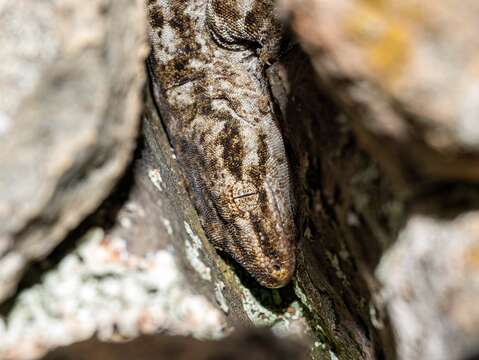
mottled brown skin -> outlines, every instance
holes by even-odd
[[[281,133],[275,118],[268,84],[264,75],[265,63],[272,60],[279,47],[281,28],[273,14],[273,2],[256,0],[149,0],[148,5],[150,24],[150,38],[153,50],[149,63],[157,96],[162,95],[168,103],[172,117],[165,120],[168,133],[189,184],[189,189],[209,239],[217,248],[228,253],[265,287],[276,288],[286,285],[292,277],[295,266],[295,246],[296,236],[293,218],[293,203],[288,164]]]
[[[260,59],[265,63],[271,63],[276,59],[279,53],[283,31],[282,25],[275,14],[275,2],[272,0],[256,0],[252,1],[236,0],[211,0],[207,2],[207,10],[206,14],[209,32],[217,42],[223,46],[230,49],[236,50],[246,46],[257,48]]]

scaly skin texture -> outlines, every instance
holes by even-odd
[[[167,131],[189,185],[189,190],[210,241],[219,249],[228,253],[265,287],[274,288],[286,285],[292,277],[295,266],[295,227],[293,219],[293,203],[289,169],[283,141],[274,113],[268,83],[264,75],[265,65],[274,59],[279,48],[281,28],[273,13],[273,0],[147,0],[152,48],[149,64],[156,96],[161,96],[168,102],[170,118],[165,120]]]

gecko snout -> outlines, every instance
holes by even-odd
[[[257,281],[262,285],[268,288],[280,288],[288,284],[291,280],[293,276],[295,268],[295,258],[293,253],[290,257],[284,258],[282,262],[276,261],[271,262],[268,266],[264,266],[263,271],[255,276]]]
[[[276,198],[277,187],[273,182],[270,186],[266,180],[260,187],[249,180],[241,180],[228,187],[226,199],[232,199],[226,203],[230,204],[223,216],[234,224],[231,228],[241,230],[235,233],[240,240],[230,242],[230,254],[262,285],[269,288],[279,288],[285,286],[292,278],[295,267],[295,230],[291,208],[288,203]]]
[[[264,286],[270,288],[279,288],[288,284],[293,276],[295,269],[295,232],[291,221],[280,225],[277,223],[281,221],[273,216],[265,223],[263,220],[263,224],[266,228],[264,233],[260,233],[259,240],[260,241],[261,253],[258,258],[259,268],[263,270],[257,274],[256,279]]]
[[[270,283],[269,288],[278,288],[282,287],[286,285],[290,282],[292,277],[294,273],[295,266],[294,261],[294,256],[291,262],[286,265],[280,266],[282,265],[274,265],[269,282]]]
[[[293,215],[293,207],[287,196],[290,190],[288,181],[282,182],[283,178],[278,179],[277,177],[266,176],[262,186],[263,194],[260,198],[262,202],[259,208],[259,214],[250,218],[260,250],[258,261],[263,271],[255,277],[264,286],[270,288],[279,288],[288,284],[293,276],[295,267],[296,230]]]

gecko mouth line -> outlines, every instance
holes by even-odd
[[[254,192],[250,193],[234,196],[233,199],[239,199],[251,196],[258,195],[258,192]]]

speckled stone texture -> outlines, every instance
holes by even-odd
[[[119,1],[97,0],[88,2],[88,6],[78,1],[21,1],[0,0],[0,9],[0,171],[0,301],[11,294],[28,263],[43,258],[107,196],[131,157],[138,126],[141,90],[144,81],[143,60],[147,52],[145,37],[145,17],[142,1]]]
[[[479,298],[479,212],[470,210],[454,218],[439,218],[429,215],[417,214],[410,217],[394,245],[383,258],[377,270],[377,274],[383,285],[382,295],[392,321],[397,339],[397,351],[399,359],[427,359],[436,360],[459,359],[475,359],[479,352],[479,309],[477,305]]]

